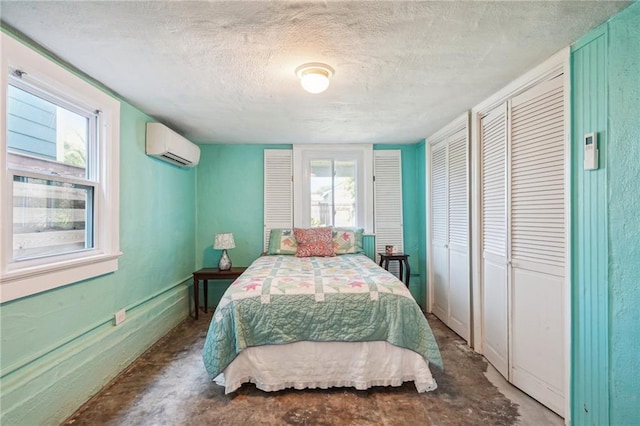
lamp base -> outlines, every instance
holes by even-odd
[[[231,269],[232,265],[230,258],[228,257],[226,249],[224,249],[218,264],[218,269],[222,271],[226,271]]]

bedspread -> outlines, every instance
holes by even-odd
[[[226,290],[213,315],[203,350],[203,359],[209,375],[213,378],[223,371],[243,349],[254,346],[289,343],[301,341],[360,341],[384,341],[417,352],[429,362],[442,367],[442,359],[433,334],[422,312],[404,284],[364,255],[344,255],[333,257],[315,257],[301,258],[281,256],[261,256]]]

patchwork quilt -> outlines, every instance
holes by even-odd
[[[222,372],[242,350],[248,347],[272,344],[285,344],[299,341],[340,342],[381,340],[417,352],[429,362],[442,367],[442,359],[433,334],[421,310],[404,284],[363,254],[300,258],[285,255],[263,256],[257,259],[225,292],[213,315],[203,350],[203,359],[209,375],[213,378]]]

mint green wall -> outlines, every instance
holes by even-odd
[[[121,106],[120,205],[120,244],[122,252],[117,272],[10,302],[0,305],[0,348],[1,424],[14,425],[59,424],[145,350],[187,316],[189,279],[195,264],[195,171],[180,169],[145,155],[144,145],[145,123],[152,119],[124,102]],[[113,314],[121,308],[127,308],[127,320],[117,327],[112,325]]]
[[[213,145],[201,145],[202,155],[201,162],[197,169],[197,219],[198,227],[196,247],[198,267],[216,267],[221,252],[212,248],[213,237],[215,233],[224,231],[233,232],[236,248],[228,251],[234,266],[247,266],[263,251],[263,149],[291,148],[291,145],[245,145],[215,144]],[[418,164],[421,157],[417,151],[417,145],[376,145],[373,149],[400,149],[402,153],[403,179],[403,203],[405,234],[405,251],[410,254],[410,264],[412,271],[411,291],[418,301],[424,306],[424,280],[421,276],[420,258],[420,223],[423,217],[416,207],[419,202],[418,175]],[[215,304],[222,294],[225,282],[220,282],[220,287],[210,283],[210,306]]]
[[[609,144],[608,151],[609,177],[607,198],[609,235],[610,335],[610,359],[611,425],[640,424],[640,308],[640,181],[640,3],[636,3],[612,19],[609,24],[608,74],[609,90]]]
[[[233,232],[236,248],[227,251],[234,266],[247,266],[263,252],[263,231],[264,205],[263,186],[264,162],[263,149],[291,148],[291,145],[262,145],[210,144],[201,146],[201,159],[197,171],[197,201],[196,208],[198,225],[196,243],[196,258],[198,267],[216,267],[221,253],[212,247],[214,235],[219,232]],[[209,306],[216,305],[229,282],[219,281],[209,283]]]
[[[572,160],[574,169],[572,178],[573,256],[573,288],[572,420],[574,424],[640,425],[640,341],[637,337],[640,324],[640,217],[639,168],[640,148],[640,4],[636,3],[621,12],[604,25],[588,34],[572,48],[573,113]],[[600,141],[600,170],[587,172],[582,170],[582,134],[598,130]]]

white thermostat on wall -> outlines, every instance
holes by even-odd
[[[584,170],[594,170],[598,169],[598,155],[597,134],[592,132],[584,135]]]

